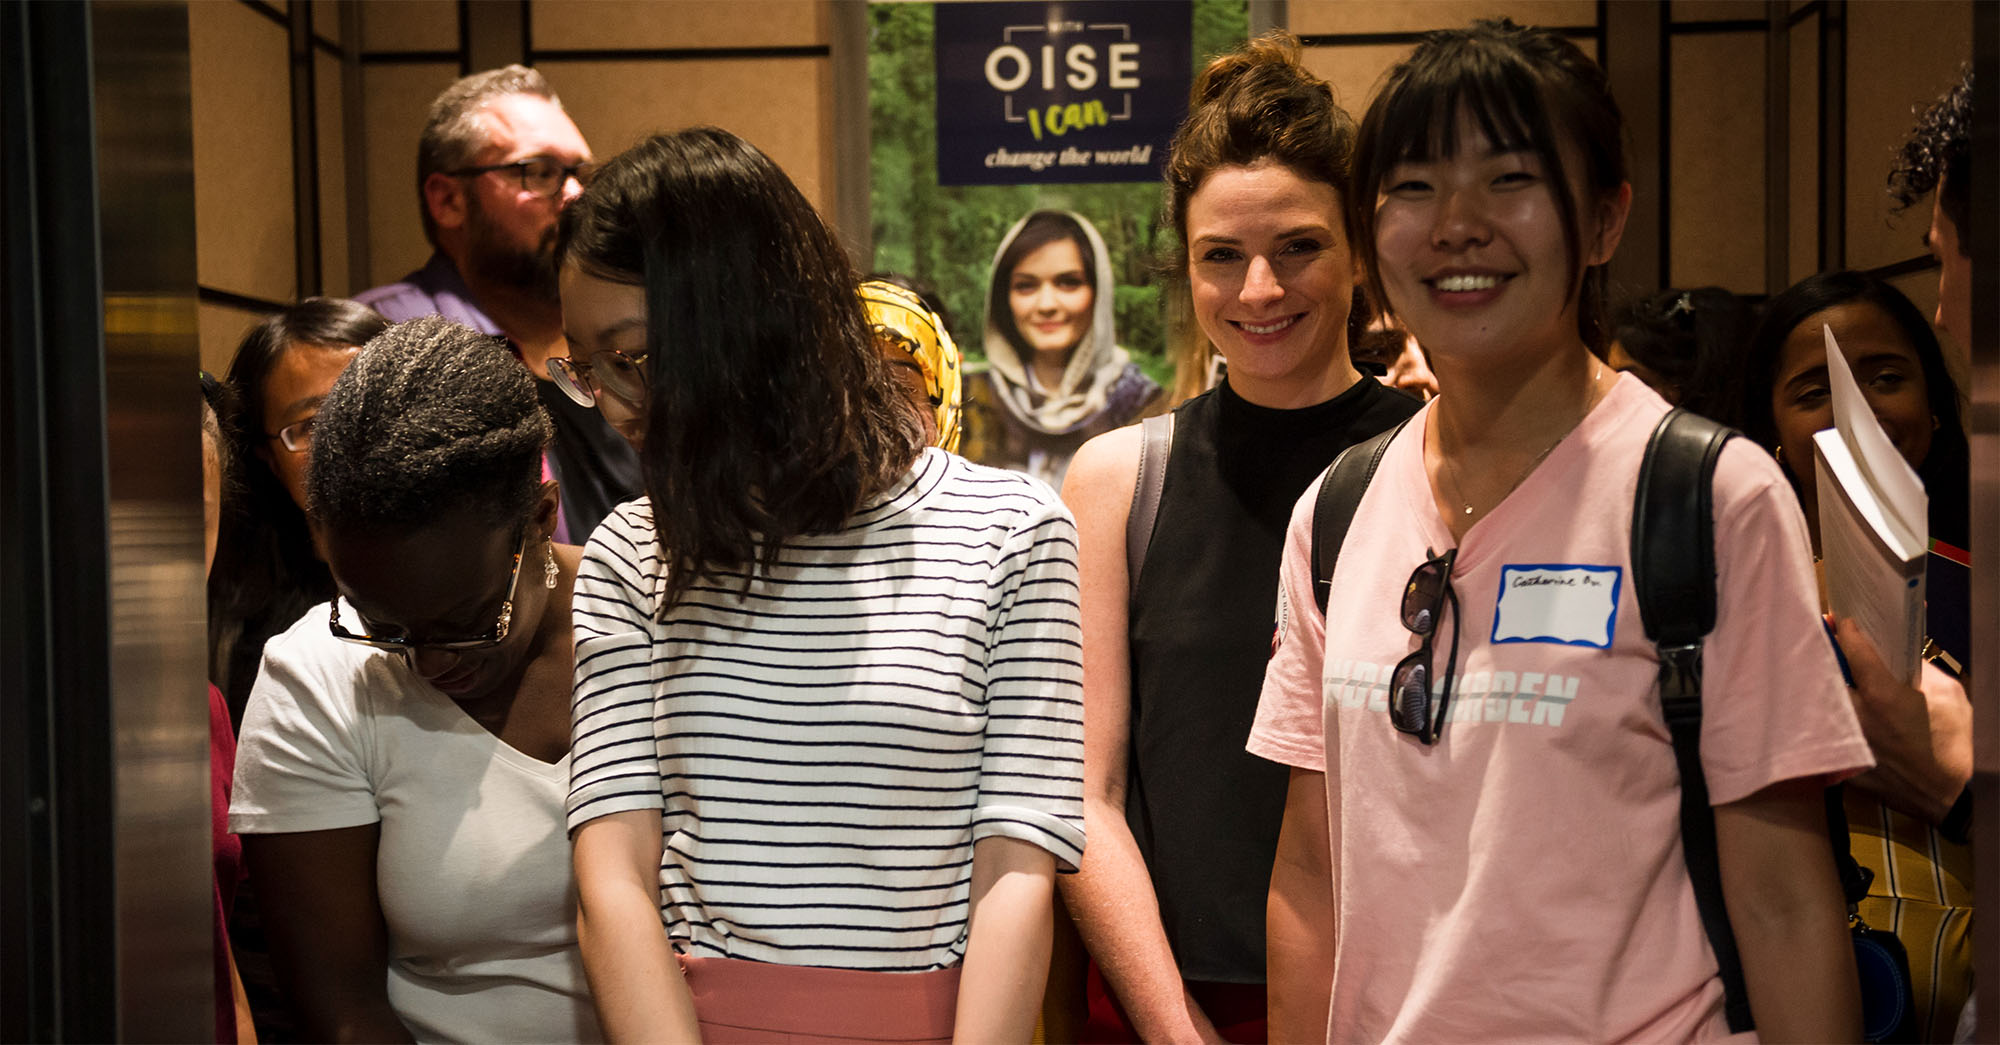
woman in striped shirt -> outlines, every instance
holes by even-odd
[[[561,284],[574,385],[640,446],[648,497],[621,507],[592,537],[579,577],[570,824],[580,892],[580,937],[601,1017],[612,1039],[768,1040],[785,1034],[877,1040],[1028,1041],[1047,969],[1053,872],[1082,856],[1080,673],[1074,523],[1045,485],[922,447],[921,428],[874,346],[843,250],[795,187],[764,154],[724,131],[701,127],[647,140],[613,161],[563,219]]]

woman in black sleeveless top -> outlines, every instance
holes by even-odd
[[[1078,521],[1083,589],[1088,850],[1079,874],[1062,879],[1062,895],[1094,959],[1140,1040],[1264,1040],[1264,903],[1288,784],[1287,769],[1244,752],[1271,641],[1279,558],[1294,503],[1339,451],[1411,416],[1418,402],[1358,373],[1348,360],[1347,329],[1357,270],[1343,229],[1341,191],[1350,170],[1356,125],[1334,102],[1329,86],[1299,65],[1297,40],[1273,34],[1212,62],[1193,87],[1190,117],[1177,133],[1167,171],[1170,217],[1184,247],[1174,264],[1188,278],[1197,322],[1229,367],[1220,386],[1178,407],[1157,517],[1143,565],[1133,577],[1125,546],[1142,450],[1139,425],[1110,432],[1080,448],[1062,490]]]

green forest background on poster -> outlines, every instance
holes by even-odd
[[[951,332],[972,368],[983,368],[982,328],[989,267],[1002,235],[1021,216],[1035,209],[1068,209],[1087,217],[1104,237],[1115,277],[1114,303],[1117,339],[1157,382],[1171,383],[1157,258],[1174,238],[1162,224],[1160,183],[951,186],[937,185],[933,4],[889,2],[870,4],[871,38],[869,53],[873,270],[916,277],[937,287],[950,312]],[[1192,51],[1196,72],[1214,55],[1236,47],[1247,36],[1246,0],[1192,0]]]

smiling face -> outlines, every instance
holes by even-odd
[[[315,418],[320,404],[342,372],[359,352],[358,347],[293,344],[281,352],[261,382],[263,435],[257,454],[273,472],[302,511],[305,506],[305,477],[309,454],[309,444],[290,452],[276,436],[285,427]]]
[[[1934,425],[1922,363],[1917,351],[1891,317],[1871,303],[1850,302],[1813,314],[1790,331],[1780,353],[1772,397],[1773,416],[1784,460],[1809,499],[1814,494],[1815,470],[1812,465],[1812,434],[1834,425],[1822,326],[1831,326],[1868,404],[1901,455],[1913,468],[1920,466],[1930,450]]]
[[[1290,168],[1267,159],[1250,166],[1223,167],[1207,177],[1189,199],[1186,212],[1190,280],[1196,321],[1227,363],[1230,387],[1251,402],[1278,408],[1312,405],[1332,397],[1354,380],[1346,349],[1347,326],[1357,274],[1341,224],[1341,196],[1332,185],[1302,178]]]
[[[574,264],[564,266],[559,280],[565,333],[571,360],[596,367],[596,358],[602,353],[619,353],[632,360],[647,353],[645,290],[642,285],[618,282],[591,276]],[[637,449],[642,447],[644,436],[645,404],[625,399],[607,390],[601,380],[593,380],[597,408],[606,421]]]
[[[1608,261],[1622,231],[1630,191],[1624,189],[1593,206],[1581,184],[1569,187],[1584,228],[1584,255],[1573,262],[1555,187],[1540,155],[1531,150],[1497,151],[1473,120],[1461,118],[1452,157],[1396,164],[1382,181],[1376,204],[1375,246],[1382,284],[1394,311],[1437,361],[1528,354],[1538,358],[1555,349],[1582,346],[1577,323],[1583,269]],[[1571,172],[1582,168],[1582,158],[1566,147],[1562,160]]]
[[[1038,356],[1055,355],[1064,358],[1083,340],[1092,326],[1095,293],[1077,243],[1068,237],[1048,242],[1025,256],[1010,273],[1008,299],[1015,328],[1023,342]]]
[[[456,653],[419,646],[407,658],[415,671],[443,694],[463,703],[475,703],[513,683],[534,646],[549,594],[542,581],[549,513],[539,504],[534,520],[521,527],[498,525],[485,518],[461,513],[408,533],[323,531],[327,560],[342,597],[341,625],[351,632],[379,638],[401,638],[422,644],[472,640],[493,634],[506,604],[512,602],[505,639],[491,647]],[[514,572],[515,554],[526,546],[517,579]],[[545,488],[543,502],[553,496],[553,484]]]

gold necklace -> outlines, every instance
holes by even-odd
[[[1591,381],[1591,387],[1581,412],[1557,437],[1537,454],[1526,467],[1522,469],[1496,501],[1495,505],[1505,500],[1553,451],[1587,416],[1599,398],[1598,380],[1601,376],[1602,367],[1601,363],[1594,372]],[[1459,478],[1453,457],[1441,451],[1440,456],[1444,462],[1447,476],[1451,483],[1453,499],[1461,502],[1464,516],[1471,516],[1476,513],[1473,504],[1464,497],[1464,488]]]

